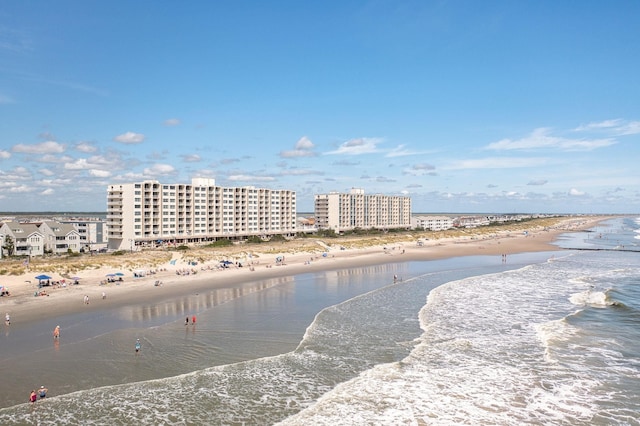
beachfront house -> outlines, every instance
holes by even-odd
[[[60,223],[56,221],[43,221],[38,227],[38,228],[44,237],[45,250],[55,254],[65,254],[69,252],[79,252],[81,247],[81,241],[79,233],[73,225]]]
[[[44,253],[44,236],[36,224],[28,223],[22,223],[11,221],[6,221],[0,227],[0,235],[2,235],[2,246],[6,245],[7,237],[11,237],[13,244],[13,253],[8,253],[5,251],[5,255],[25,256],[42,256]]]

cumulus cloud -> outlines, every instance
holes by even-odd
[[[114,141],[119,142],[125,144],[135,144],[142,143],[145,139],[145,135],[139,133],[131,132],[127,132],[117,136],[113,138]]]
[[[18,144],[12,147],[12,151],[17,153],[34,154],[55,154],[64,152],[65,146],[54,141],[47,141],[35,144]]]
[[[82,158],[74,161],[65,163],[63,167],[67,170],[84,170],[89,169],[93,166],[87,161],[87,159]]]
[[[293,150],[285,151],[281,151],[278,155],[282,158],[310,157],[316,156],[317,155],[313,150],[315,146],[309,138],[304,136],[297,141]]]
[[[151,176],[159,176],[170,175],[175,174],[175,169],[173,166],[166,164],[155,164],[150,167],[144,169],[144,174]]]
[[[379,152],[377,145],[383,141],[378,138],[357,138],[355,139],[351,139],[341,144],[337,150],[326,152],[327,155],[359,155]]]
[[[534,130],[531,134],[521,139],[516,140],[508,139],[503,139],[497,142],[492,143],[486,146],[484,149],[501,151],[504,150],[523,150],[552,149],[564,151],[590,151],[598,148],[610,146],[616,144],[616,140],[610,138],[598,139],[572,139],[550,135],[550,129],[546,128],[539,128]]]
[[[79,142],[75,147],[76,150],[85,153],[91,153],[96,152],[98,148],[92,144],[88,142]]]
[[[581,196],[585,195],[585,192],[581,191],[580,191],[577,189],[573,188],[569,190],[569,195],[572,196]]]
[[[170,127],[173,126],[177,126],[181,124],[181,122],[179,119],[175,118],[171,118],[166,120],[163,123],[165,127],[166,126]]]
[[[11,153],[7,151],[1,150],[0,151],[0,159],[9,159],[11,157]]]
[[[96,169],[93,169],[89,170],[89,175],[93,177],[104,178],[109,177],[111,176],[111,172],[103,170]]]

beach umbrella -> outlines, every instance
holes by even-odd
[[[40,275],[35,277],[36,279],[41,280],[47,280],[51,279],[51,277],[47,275],[42,274]]]
[[[111,273],[105,275],[108,277],[112,277],[116,275],[117,274]]]
[[[71,277],[72,280],[77,281],[81,279],[81,277],[73,276],[75,277]]]
[[[124,276],[125,274],[121,272],[118,272],[113,275],[117,276]]]

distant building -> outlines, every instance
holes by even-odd
[[[2,243],[2,250],[3,250],[9,236],[12,239],[14,248],[13,253],[6,253],[7,255],[24,256],[42,256],[44,253],[45,238],[43,234],[36,224],[28,223],[22,223],[11,221],[6,221],[0,227],[0,232]]]
[[[107,241],[106,223],[104,219],[96,218],[82,218],[73,218],[60,220],[61,223],[72,225],[78,232],[80,239],[81,247],[88,250],[98,246],[105,245]]]
[[[314,196],[314,213],[318,229],[331,229],[337,232],[359,228],[363,229],[374,228],[386,229],[391,228],[411,228],[411,197],[399,196],[390,196],[377,194],[371,195],[366,195],[363,189],[354,188],[348,193],[331,192],[327,194],[318,194]]]
[[[55,221],[43,221],[38,227],[44,237],[44,241],[45,251],[57,254],[67,254],[69,251],[77,253],[82,248],[80,236],[76,228],[69,224],[66,224]]]
[[[276,235],[294,235],[296,231],[296,192],[289,190],[275,190],[252,187],[218,187],[213,179],[196,178],[189,184],[165,184],[152,180],[134,183],[108,185],[107,190],[107,210],[108,248],[133,250],[139,246],[153,246],[159,244],[175,244],[196,243],[226,239],[242,239],[252,236],[266,238]]]
[[[424,229],[434,231],[441,231],[453,228],[454,226],[454,219],[450,217],[446,216],[417,215],[416,215],[411,218],[412,228]]]

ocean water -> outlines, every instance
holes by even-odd
[[[192,331],[177,323],[185,310],[175,309],[143,319],[131,314],[121,326],[91,339],[79,339],[72,345],[87,358],[93,353],[81,348],[95,341],[111,341],[116,347],[140,334],[146,342],[140,357],[119,358],[119,351],[109,352],[94,366],[94,381],[102,384],[113,371],[124,371],[117,384],[92,386],[80,381],[79,390],[58,394],[33,406],[23,403],[0,409],[0,424],[84,424],[375,425],[520,425],[524,424],[611,425],[640,425],[640,253],[631,251],[637,241],[639,221],[621,217],[603,224],[592,232],[561,239],[559,246],[580,249],[509,256],[505,265],[499,257],[472,257],[429,262],[410,262],[300,276],[235,297],[200,307],[198,320],[206,325]],[[153,379],[156,370],[187,371]],[[403,279],[393,285],[394,273]],[[171,367],[172,356],[180,366]]]

